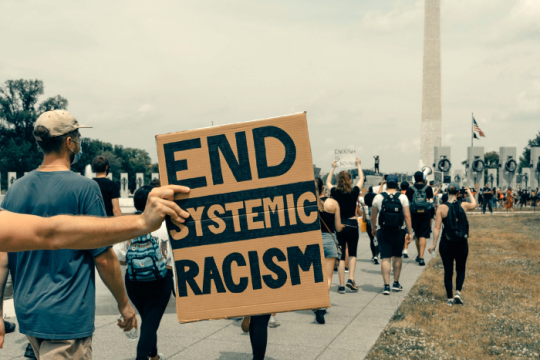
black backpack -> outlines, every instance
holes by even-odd
[[[463,241],[468,239],[469,233],[469,225],[467,217],[465,212],[460,203],[456,201],[457,202],[451,203],[447,202],[443,204],[449,207],[445,225],[444,232],[448,241]]]
[[[412,201],[410,207],[411,213],[416,214],[428,214],[432,207],[432,204],[428,201],[426,191],[429,185],[425,185],[422,189],[417,189],[413,184],[412,188],[413,192]]]
[[[383,200],[380,213],[378,222],[381,229],[398,229],[402,227],[404,222],[404,218],[402,205],[399,199],[400,193],[393,194],[389,194],[385,192],[381,194],[383,196]]]

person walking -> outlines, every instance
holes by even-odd
[[[392,287],[393,291],[398,292],[404,290],[399,281],[402,265],[402,252],[405,241],[410,240],[412,231],[411,224],[411,218],[408,198],[397,190],[398,182],[397,176],[393,175],[389,175],[386,181],[387,189],[382,193],[377,195],[373,202],[373,207],[371,217],[371,222],[375,225],[372,231],[374,236],[376,236],[378,241],[381,255],[381,270],[384,283],[383,295],[390,295],[390,274],[392,267],[394,274],[394,281]],[[407,228],[408,234],[404,233]]]
[[[492,200],[493,194],[492,190],[488,185],[486,182],[485,186],[482,191],[483,192],[483,196],[482,211],[484,215],[486,212],[486,207],[488,207],[491,214],[492,212],[493,214]]]
[[[506,202],[504,208],[511,211],[514,211],[513,207],[514,205],[514,195],[511,187],[509,187],[507,191],[506,198]]]
[[[407,238],[404,242],[404,247],[402,253],[402,257],[405,258],[409,258],[408,251],[408,247],[411,241],[411,240],[410,236],[407,241]],[[410,186],[408,182],[406,181],[404,181],[400,184],[401,194],[406,195],[406,193]],[[406,228],[406,234],[408,234],[408,230]]]
[[[424,255],[426,244],[426,239],[430,237],[431,231],[431,220],[433,216],[433,202],[434,196],[433,189],[427,185],[424,175],[421,171],[417,171],[414,175],[415,183],[405,191],[410,204],[410,210],[412,218],[412,228],[414,233],[414,237],[418,253],[416,260],[420,266],[425,266]]]
[[[157,343],[157,331],[173,290],[174,276],[172,267],[174,263],[171,245],[165,223],[163,223],[160,229],[151,233],[113,246],[120,261],[126,264],[125,284],[128,296],[138,311],[141,317],[141,330],[136,352],[136,360],[164,360],[163,354],[158,354]],[[146,185],[138,189],[134,195],[134,205],[138,213],[144,213],[148,197],[154,186]]]
[[[318,193],[318,206],[321,224],[321,228],[325,261],[325,269],[327,274],[328,284],[328,291],[330,291],[332,281],[334,265],[336,261],[341,259],[339,252],[344,250],[337,251],[339,245],[335,237],[337,233],[341,232],[344,227],[341,223],[340,208],[338,202],[333,199],[324,196],[323,182],[321,178],[316,178],[315,182]],[[325,322],[324,316],[327,310],[324,309],[315,310],[316,320],[319,324],[324,324]]]
[[[465,212],[476,209],[476,201],[470,189],[466,189],[470,202],[463,201],[459,202],[457,198],[459,191],[459,184],[455,183],[451,183],[448,188],[449,200],[437,209],[436,220],[434,231],[433,245],[427,250],[430,254],[435,250],[441,229],[441,223],[443,227],[439,250],[444,269],[444,283],[447,295],[447,304],[451,306],[455,304],[463,305],[463,299],[461,293],[465,277],[466,264],[469,251],[468,242],[469,225]],[[454,262],[456,270],[456,292],[454,295],[452,282],[454,270]]]
[[[379,247],[376,239],[372,232],[371,216],[372,210],[373,201],[376,195],[373,190],[373,186],[369,186],[368,192],[364,197],[364,203],[368,209],[365,215],[366,227],[366,231],[370,240],[370,248],[372,255],[372,261],[375,265],[379,265]]]
[[[345,274],[345,249],[348,248],[349,264],[349,278],[346,285],[351,291],[356,292],[358,288],[354,280],[355,276],[358,240],[359,240],[358,223],[356,216],[356,206],[359,193],[364,181],[364,175],[361,167],[361,163],[360,159],[356,158],[359,179],[356,185],[352,187],[352,180],[350,174],[346,171],[342,171],[338,174],[337,181],[337,185],[335,188],[331,183],[337,162],[333,162],[331,170],[327,178],[326,185],[330,189],[331,197],[339,203],[341,218],[341,222],[345,227],[337,236],[340,245],[343,250],[338,269],[340,284],[338,288],[338,293],[345,294],[344,276]]]
[[[101,192],[104,202],[106,212],[108,217],[117,216],[121,216],[122,214],[119,203],[120,193],[120,188],[116,183],[108,179],[107,177],[109,173],[109,160],[104,156],[98,156],[93,159],[92,164],[93,171],[96,173],[96,178],[92,179],[97,182]]]
[[[48,250],[26,251],[8,254],[8,265],[13,277],[15,310],[21,333],[27,336],[37,358],[41,360],[49,360],[61,358],[78,359],[91,359],[92,353],[91,349],[95,315],[95,269],[116,299],[120,313],[125,320],[117,324],[127,332],[138,325],[135,313],[129,302],[124,286],[118,261],[110,246],[89,250]],[[41,114],[35,123],[33,134],[44,155],[43,161],[37,170],[31,172],[13,184],[5,196],[1,207],[10,212],[43,216],[54,216],[59,214],[106,216],[104,204],[98,185],[93,181],[71,171],[71,167],[80,157],[82,153],[79,129],[89,127],[80,124],[67,110],[53,110]],[[5,288],[2,282],[0,288]]]

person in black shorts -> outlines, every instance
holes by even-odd
[[[368,235],[370,239],[370,247],[372,254],[372,262],[377,265],[379,264],[379,248],[376,242],[375,237],[372,233],[371,221],[371,217],[372,207],[373,201],[376,195],[373,191],[373,187],[369,187],[368,193],[364,197],[364,202],[368,209],[368,214],[366,214],[366,230]]]
[[[380,251],[381,261],[381,270],[384,282],[384,286],[383,295],[390,295],[390,285],[391,259],[394,271],[394,281],[392,287],[392,291],[402,291],[402,287],[399,282],[402,265],[402,252],[405,241],[410,241],[412,232],[411,225],[411,221],[408,198],[397,190],[398,182],[397,176],[393,175],[389,175],[387,179],[387,190],[374,198],[371,217],[371,221],[373,226],[372,234],[377,236]],[[390,228],[386,227],[384,223],[379,222],[381,213],[382,214],[388,210],[383,210],[383,205],[387,198],[397,196],[401,205],[401,216],[404,222],[399,222],[397,227]],[[408,235],[404,230],[408,229]]]
[[[337,186],[332,186],[332,180],[337,162],[333,162],[331,170],[326,181],[326,186],[330,191],[331,197],[337,201],[340,207],[341,223],[345,226],[343,230],[337,234],[337,238],[342,250],[342,255],[339,264],[338,271],[340,282],[338,289],[339,294],[345,294],[344,278],[345,272],[345,263],[346,249],[348,249],[349,259],[349,278],[346,286],[352,291],[356,292],[358,289],[354,280],[357,254],[357,247],[359,238],[358,225],[356,214],[356,209],[359,193],[364,181],[364,175],[361,166],[361,161],[357,158],[356,160],[359,178],[357,183],[353,188],[350,174],[346,171],[341,171],[337,177]]]
[[[430,237],[431,231],[431,225],[432,213],[428,212],[424,214],[411,214],[412,224],[412,228],[414,233],[414,237],[418,253],[416,260],[420,266],[425,266],[424,255],[426,244],[426,239]],[[412,204],[415,191],[413,187],[418,191],[419,190],[425,189],[427,200],[432,201],[434,197],[433,191],[431,187],[426,185],[426,181],[422,172],[418,171],[414,174],[415,184],[407,189],[406,195],[410,204]]]

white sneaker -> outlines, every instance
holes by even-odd
[[[272,316],[269,322],[269,325],[267,325],[271,328],[275,328],[279,326],[280,326],[280,324],[274,316]]]
[[[459,291],[457,291],[455,295],[453,300],[455,304],[462,305],[464,304]]]
[[[159,353],[158,356],[159,356],[159,360],[166,360],[163,354],[161,353]]]
[[[454,300],[452,299],[448,299],[447,301],[447,305],[449,306],[453,306],[454,302]]]

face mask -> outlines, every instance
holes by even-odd
[[[73,154],[72,155],[70,158],[71,158],[71,165],[72,165],[78,162],[82,156],[82,148],[80,147],[80,143],[74,140],[73,141],[78,144],[79,144],[79,152],[75,154],[76,153],[72,150],[71,150]]]

